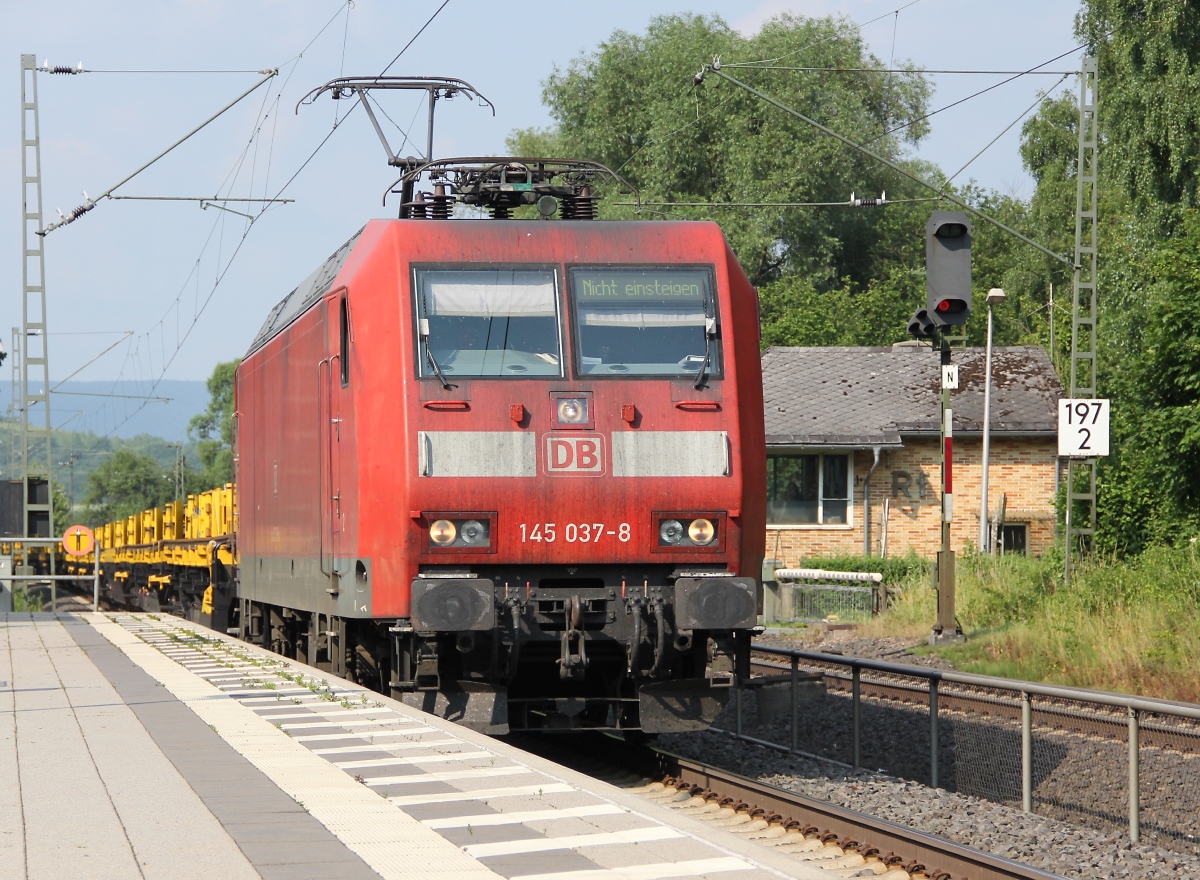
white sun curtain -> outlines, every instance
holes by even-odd
[[[453,281],[441,281],[430,278],[426,285],[426,315],[430,317],[496,317],[511,316],[534,317],[552,317],[556,316],[555,299],[555,286],[552,280],[506,281],[490,278],[476,282],[457,279]]]

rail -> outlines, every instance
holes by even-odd
[[[819,849],[828,853],[805,863],[828,868],[830,877],[868,870],[895,876],[890,869],[899,868],[911,876],[956,880],[1062,880],[1058,875],[823,800],[743,776],[731,770],[686,758],[654,744],[635,746],[614,736],[582,734],[570,737],[518,734],[508,737],[518,747],[653,800],[666,808],[677,808],[699,821],[712,821],[717,828],[737,824],[747,840],[761,838],[771,846],[800,844],[810,856]],[[853,861],[835,865],[832,860],[846,855]],[[877,862],[873,870],[866,861]]]
[[[653,749],[658,761],[658,775],[669,777],[680,790],[689,789],[694,792],[714,792],[754,806],[763,813],[787,817],[795,823],[832,831],[845,842],[858,841],[861,848],[902,853],[912,867],[929,866],[928,876],[962,878],[973,880],[1062,880],[1057,875],[833,804],[738,775],[722,769],[680,757],[664,750]]]
[[[867,766],[992,800],[1034,811],[1085,823],[1124,824],[1133,843],[1142,840],[1144,796],[1150,796],[1150,823],[1155,837],[1184,843],[1200,852],[1200,786],[1178,786],[1178,777],[1200,779],[1200,705],[899,664],[878,660],[755,645],[753,667],[767,673],[739,683],[732,710],[734,729],[717,732],[784,752],[858,768]],[[867,712],[886,742],[864,742]],[[747,692],[754,691],[754,736],[746,730]],[[1122,760],[1126,765],[1123,786],[1111,773]],[[787,697],[782,719],[767,710]],[[1143,778],[1148,767],[1154,784],[1143,792]],[[883,733],[889,725],[903,728],[902,732]]]

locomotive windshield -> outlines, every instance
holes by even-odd
[[[562,376],[556,273],[550,269],[438,269],[420,269],[415,272],[416,303],[419,320],[419,376],[436,377],[439,370],[448,376],[493,377]]]
[[[577,369],[581,375],[650,376],[676,375],[680,376],[721,375],[720,347],[716,335],[716,307],[710,270],[702,268],[627,268],[591,267],[574,269],[570,273],[577,344]]]

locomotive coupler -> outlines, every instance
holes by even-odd
[[[435,639],[419,640],[416,645],[415,660],[415,686],[418,691],[437,691],[440,687],[440,663],[438,653],[438,646]]]
[[[736,648],[725,638],[714,638],[710,644],[709,659],[705,676],[713,687],[732,687],[736,679],[735,668]]]
[[[567,603],[566,613],[568,625],[563,633],[561,641],[561,652],[559,662],[561,679],[582,678],[588,664],[584,635],[582,629],[583,623],[582,600],[576,592]]]

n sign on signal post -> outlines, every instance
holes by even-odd
[[[1060,399],[1058,407],[1058,456],[1072,458],[1094,458],[1107,456],[1109,452],[1110,401],[1106,399]]]

